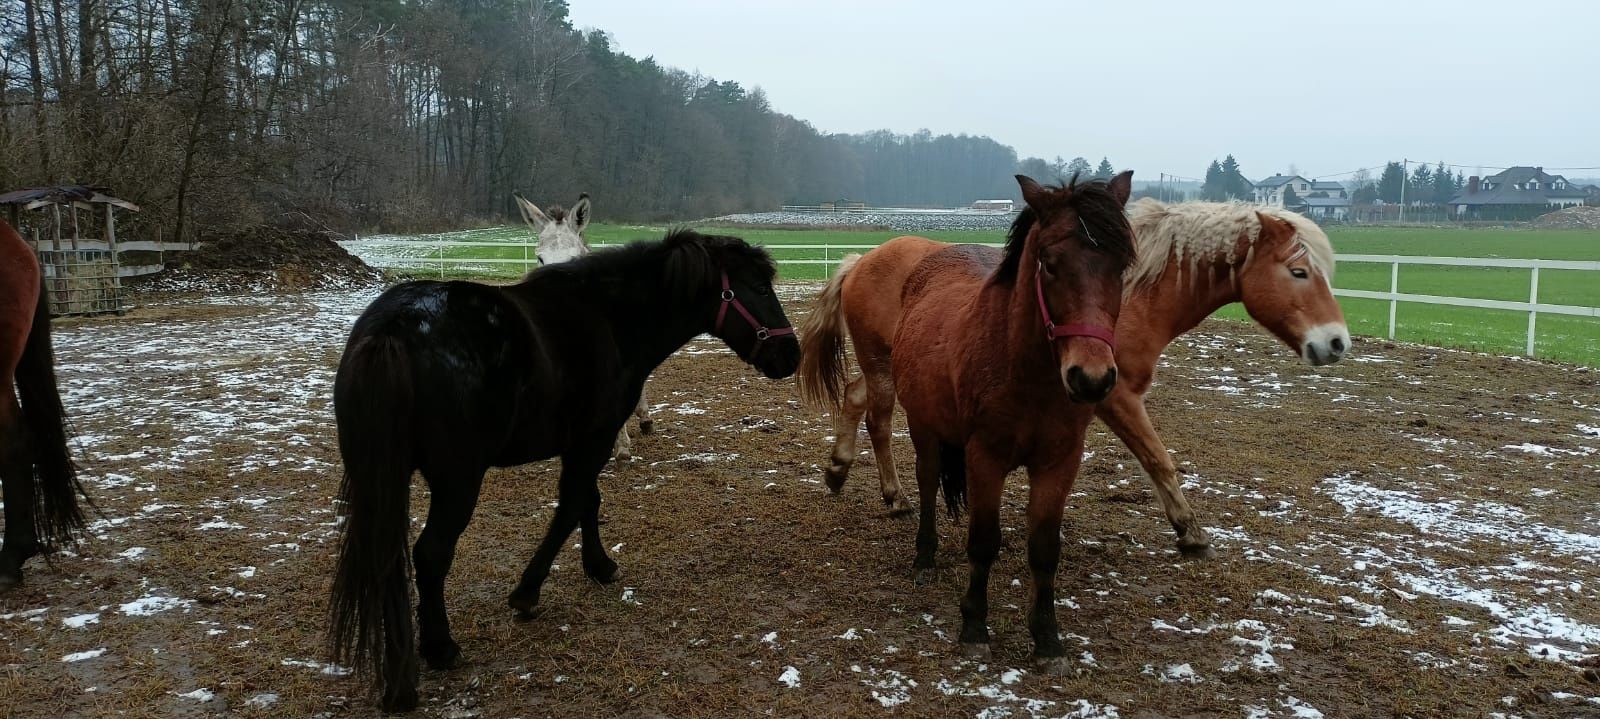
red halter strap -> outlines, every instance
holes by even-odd
[[[1112,329],[1090,324],[1078,324],[1056,325],[1051,317],[1042,288],[1042,261],[1036,269],[1035,284],[1037,302],[1046,331],[1047,341],[1052,342],[1058,339],[1077,336],[1099,339],[1115,350],[1114,333]]]
[[[754,329],[757,342],[755,349],[751,353],[752,358],[757,354],[766,340],[775,337],[795,334],[795,330],[791,327],[769,328],[760,323],[736,297],[731,285],[729,275],[723,270],[721,278],[722,287],[721,294],[722,302],[719,307],[714,326],[714,331],[720,334],[730,305]]]

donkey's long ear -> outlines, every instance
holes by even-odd
[[[1126,170],[1109,179],[1108,188],[1120,205],[1126,205],[1131,195],[1131,184],[1133,176],[1133,170]]]
[[[589,223],[591,214],[591,204],[587,193],[581,193],[579,199],[570,212],[575,230],[581,235]]]
[[[528,200],[518,191],[514,191],[513,196],[518,206],[519,211],[523,219],[529,226],[535,234],[541,234],[551,221],[538,207]]]
[[[1024,203],[1037,210],[1041,209],[1040,204],[1047,192],[1041,185],[1029,176],[1019,174],[1014,176],[1019,185]]]

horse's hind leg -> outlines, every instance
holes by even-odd
[[[936,557],[938,538],[935,513],[941,468],[941,451],[937,441],[913,430],[912,435],[916,456],[916,475],[919,492],[919,526],[916,538],[916,556],[913,566],[915,583],[920,586],[932,583],[937,578]]]
[[[3,544],[0,544],[0,593],[22,583],[22,564],[39,552],[33,514],[35,503],[32,462],[18,404],[11,386],[0,387],[0,490],[3,490],[5,526]]]
[[[459,645],[452,639],[444,599],[444,584],[451,567],[458,539],[470,521],[480,493],[484,470],[475,468],[461,473],[424,472],[430,491],[430,506],[426,523],[414,546],[413,559],[419,596],[419,651],[432,669],[446,669],[455,666],[460,654]]]
[[[607,581],[616,577],[616,564],[606,556],[598,535],[599,494],[597,485],[598,475],[606,460],[604,445],[571,450],[563,455],[558,502],[548,531],[523,573],[509,600],[510,606],[525,615],[531,615],[537,606],[542,588],[554,559],[571,533],[581,522],[585,524],[583,552],[585,570],[591,576]]]
[[[890,516],[903,516],[909,514],[912,509],[899,482],[892,447],[892,437],[894,410],[896,402],[893,377],[886,372],[876,377],[868,375],[868,400],[867,427],[878,471],[882,496],[885,504],[890,507]]]
[[[867,378],[863,376],[849,383],[845,388],[840,405],[835,411],[834,420],[835,441],[830,456],[830,466],[825,475],[825,482],[831,492],[837,493],[842,489],[857,455],[857,435],[862,419],[868,408]]]

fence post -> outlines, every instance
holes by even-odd
[[[445,263],[443,255],[443,245],[437,240],[435,240],[437,257],[439,261],[439,275],[440,279],[444,279]]]
[[[1391,277],[1389,314],[1388,337],[1391,341],[1395,339],[1396,331],[1396,313],[1398,300],[1394,295],[1398,294],[1398,277],[1400,262],[1393,262],[1391,268]]]
[[[823,280],[826,280],[832,276],[829,266],[830,257],[829,256],[829,245],[824,244],[823,248],[824,262],[822,266],[824,274]]]
[[[1529,310],[1527,342],[1526,347],[1526,356],[1533,357],[1535,352],[1535,337],[1537,310],[1531,306]],[[1530,296],[1529,301],[1530,305],[1537,305],[1538,299],[1539,268],[1536,266],[1532,268],[1530,286]]]

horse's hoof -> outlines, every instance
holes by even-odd
[[[827,469],[825,473],[825,483],[831,493],[837,494],[841,491],[848,477],[849,467],[836,464]]]
[[[385,689],[380,704],[385,713],[405,713],[413,711],[418,706],[418,696],[416,688],[412,685],[403,687],[392,687]]]
[[[441,643],[432,645],[424,643],[421,648],[421,653],[429,668],[435,670],[446,670],[453,669],[460,665],[461,653],[459,645],[451,639]]]
[[[1068,658],[1064,656],[1055,656],[1051,657],[1035,656],[1033,660],[1035,668],[1038,673],[1054,676],[1072,676],[1076,673],[1076,669]]]
[[[913,577],[915,586],[929,586],[937,582],[937,572],[936,568],[929,567],[915,569]]]
[[[639,429],[642,434],[652,434],[654,431],[654,425],[653,420],[644,420],[639,423]]]
[[[620,568],[614,563],[608,568],[604,567],[591,571],[586,568],[586,574],[595,581],[601,584],[611,584],[620,580],[622,576]]]
[[[1208,544],[1188,545],[1180,544],[1178,548],[1184,559],[1191,560],[1207,560],[1216,558],[1217,554],[1213,548]]]
[[[970,642],[964,642],[962,645],[962,654],[970,658],[985,661],[989,660],[991,656],[991,651],[990,644],[986,643]]]
[[[508,600],[509,606],[517,612],[520,619],[527,620],[535,618],[538,612],[538,594],[528,595],[513,591]]]
[[[22,581],[21,574],[0,573],[0,594],[3,594],[21,585]]]
[[[887,502],[890,505],[889,516],[893,518],[905,517],[910,515],[914,512],[914,508],[902,497],[897,497]]]

